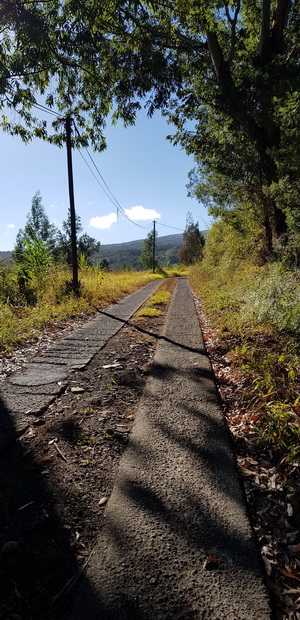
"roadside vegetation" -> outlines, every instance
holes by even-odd
[[[200,298],[199,313],[206,345],[217,381],[224,412],[234,445],[237,461],[247,500],[248,510],[264,564],[266,581],[270,591],[274,618],[294,620],[299,617],[299,583],[300,445],[300,287],[297,235],[295,230],[290,233],[290,241],[279,239],[272,253],[266,251],[264,239],[257,226],[234,226],[223,215],[212,227],[207,236],[202,260],[190,268],[190,284]]]
[[[115,302],[123,296],[131,293],[154,279],[160,279],[161,275],[148,272],[104,272],[95,267],[87,267],[80,270],[81,295],[77,298],[71,291],[71,273],[69,267],[55,265],[46,271],[41,281],[32,274],[26,284],[20,279],[17,267],[0,266],[0,350],[8,352],[20,345],[24,345],[29,340],[38,338],[43,327],[69,320],[73,317],[87,315],[96,311],[98,307],[103,307]],[[24,297],[24,286],[26,286],[26,294]],[[33,300],[29,304],[29,297]]]
[[[63,324],[76,317],[84,316],[117,301],[123,296],[133,292],[154,279],[186,273],[186,267],[179,265],[169,268],[157,268],[158,274],[147,271],[134,271],[126,268],[110,273],[107,261],[103,260],[96,264],[96,257],[100,244],[85,233],[80,235],[82,231],[80,218],[76,217],[79,282],[79,296],[73,293],[72,274],[71,229],[69,213],[67,221],[63,223],[63,233],[55,228],[51,223],[42,204],[41,194],[37,192],[33,197],[30,211],[27,215],[25,227],[18,232],[13,253],[14,264],[10,265],[4,263],[0,264],[0,352],[9,353],[14,349],[38,338],[44,328],[60,329]],[[152,306],[151,313],[161,313]]]
[[[299,269],[295,266],[290,266],[287,251],[281,260],[262,262],[259,244],[249,252],[251,238],[243,237],[230,226],[220,221],[209,232],[202,262],[191,268],[190,275],[191,284],[200,296],[206,313],[213,329],[217,330],[219,344],[225,351],[232,367],[240,370],[243,374],[248,405],[247,415],[251,418],[255,417],[255,428],[258,442],[271,450],[275,460],[289,462],[300,461],[300,288]]]

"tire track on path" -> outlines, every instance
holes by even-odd
[[[74,608],[71,620],[126,620],[171,620],[175,619],[228,620],[268,620],[271,616],[268,597],[263,580],[259,558],[248,519],[229,435],[224,422],[209,361],[205,351],[193,299],[186,279],[180,279],[168,312],[163,336],[159,343],[152,368],[131,435],[128,448],[122,458],[116,483],[105,512],[105,522]]]

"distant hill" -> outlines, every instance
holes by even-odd
[[[7,251],[0,251],[0,264],[8,265],[9,264],[13,264],[12,253],[13,252]]]
[[[127,265],[135,269],[139,268],[139,259],[141,254],[141,250],[144,243],[144,239],[140,239],[132,241],[114,244],[101,245],[99,252],[94,258],[95,262],[105,259],[108,261],[110,270],[114,270],[123,266]],[[179,251],[183,241],[183,234],[174,234],[172,235],[162,236],[157,238],[156,255],[157,260],[162,266],[175,264],[179,262]],[[0,252],[0,261],[6,263],[12,263],[11,252]]]
[[[144,243],[144,239],[115,244],[101,245],[99,252],[95,258],[96,261],[104,259],[108,261],[110,269],[114,270],[123,266],[124,265],[128,265],[133,268],[139,268],[139,263],[138,262],[140,257],[142,248]],[[161,265],[174,264],[179,263],[179,250],[183,242],[183,238],[182,234],[175,234],[157,238],[156,249],[156,259]]]

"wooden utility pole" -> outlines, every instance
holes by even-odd
[[[153,249],[152,256],[152,264],[153,274],[155,271],[155,266],[156,262],[155,258],[156,244],[156,227],[155,229],[156,223],[154,219],[153,224],[153,246],[152,251]]]
[[[79,294],[78,268],[77,251],[76,228],[76,217],[75,212],[74,191],[73,176],[72,157],[71,134],[71,117],[67,115],[66,120],[66,136],[67,154],[68,176],[69,189],[70,211],[71,235],[72,257],[72,264],[73,278],[72,282],[74,294],[78,296]]]

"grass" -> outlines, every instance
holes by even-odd
[[[104,273],[95,268],[88,268],[80,272],[80,284],[81,296],[77,297],[70,293],[71,272],[65,267],[55,267],[49,271],[43,290],[39,290],[38,283],[30,283],[32,290],[32,297],[37,299],[35,305],[29,305],[23,295],[18,284],[16,271],[10,268],[3,278],[5,286],[0,287],[0,351],[9,352],[21,345],[25,345],[29,340],[38,338],[42,330],[45,326],[66,321],[72,318],[94,313],[98,308],[107,306],[117,301],[122,297],[135,291],[155,279],[161,279],[161,275],[148,272],[122,272]]]
[[[138,316],[155,317],[163,315],[163,312],[160,310],[156,308],[150,307],[144,307],[146,308],[142,308],[138,313]]]
[[[170,292],[165,290],[161,290],[152,296],[148,303],[152,305],[157,305],[169,303],[168,302],[171,296]]]
[[[163,315],[165,311],[163,307],[167,305],[174,291],[176,282],[175,277],[170,277],[172,278],[167,279],[160,283],[157,290],[147,301],[142,308],[138,311],[137,316],[140,317],[157,317]]]
[[[247,380],[247,390],[252,409],[258,414],[259,445],[270,448],[279,460],[300,461],[300,367],[299,346],[300,324],[300,286],[298,273],[286,269],[279,263],[263,265],[253,265],[250,261],[242,260],[236,263],[235,268],[226,269],[224,263],[213,268],[204,259],[203,263],[190,269],[190,283],[201,299],[206,313],[213,328],[217,330],[222,345],[227,351],[233,365],[242,371]]]

